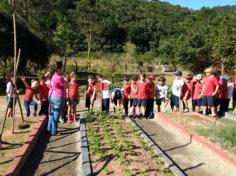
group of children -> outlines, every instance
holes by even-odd
[[[216,74],[214,69],[211,67],[205,70],[205,78],[201,73],[195,76],[188,74],[183,80],[181,71],[176,71],[175,75],[176,77],[170,89],[168,89],[165,77],[159,77],[157,81],[157,86],[155,83],[155,74],[149,74],[147,80],[145,74],[140,74],[140,76],[133,76],[130,83],[130,78],[126,76],[124,79],[122,88],[116,88],[109,90],[110,81],[104,79],[102,75],[97,75],[97,82],[93,77],[89,76],[86,91],[86,95],[85,106],[88,110],[93,109],[96,98],[97,92],[101,90],[102,99],[101,103],[102,111],[109,113],[110,99],[115,111],[116,109],[124,110],[125,116],[153,118],[154,116],[154,103],[156,99],[157,111],[165,110],[170,101],[171,111],[179,111],[180,103],[183,102],[183,112],[189,112],[189,101],[192,100],[192,112],[200,112],[203,106],[203,114],[206,115],[210,112],[212,116],[223,115],[228,109],[230,100],[232,96],[236,99],[236,95],[234,89],[234,82],[227,83],[230,79],[226,76],[220,77]],[[32,80],[30,86],[24,77],[20,77],[25,86],[24,105],[26,112],[26,116],[30,116],[30,106],[33,106],[34,111],[33,116],[37,115],[38,104],[42,105],[38,115],[48,115],[49,107],[48,96],[49,98],[50,80],[53,74],[49,72],[40,79],[40,81]],[[76,75],[73,71],[65,80],[67,81],[66,88],[66,104],[67,109],[64,114],[68,123],[70,123],[72,118],[75,123],[76,121],[76,106],[80,103],[79,89],[79,85],[77,81]],[[13,100],[15,97],[14,93],[10,96],[10,91],[12,88],[12,77],[7,85],[8,107],[9,111],[8,116],[12,114]],[[34,95],[37,101],[33,99]]]

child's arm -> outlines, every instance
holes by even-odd
[[[21,79],[25,86],[25,87],[29,87],[29,85],[26,81],[25,77],[22,76]]]
[[[214,92],[213,92],[212,96],[215,96],[219,90],[219,85],[217,85]]]

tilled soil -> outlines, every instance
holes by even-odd
[[[187,175],[206,176],[231,176],[236,175],[236,168],[226,163],[203,147],[195,143],[191,143],[191,139],[187,140],[183,137],[174,129],[170,127],[161,124],[153,120],[135,120],[153,140],[170,156]]]

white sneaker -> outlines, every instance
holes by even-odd
[[[185,113],[189,112],[189,109],[185,109],[184,111]]]

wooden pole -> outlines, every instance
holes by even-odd
[[[16,22],[15,15],[13,12],[13,23],[14,39],[14,77],[13,75],[14,79],[13,82],[16,87],[16,68],[17,52],[17,42],[16,27]],[[13,111],[12,126],[12,133],[14,133],[15,123],[15,108],[16,100],[14,97],[13,102]]]

